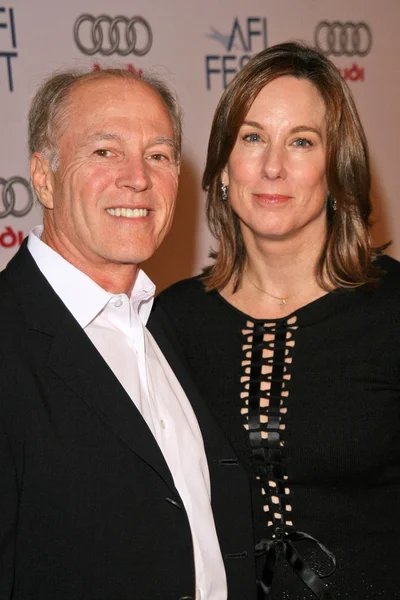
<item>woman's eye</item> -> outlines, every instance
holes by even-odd
[[[107,158],[111,156],[112,154],[113,153],[109,150],[105,149],[98,149],[97,151],[96,149],[94,153],[99,156]]]
[[[305,138],[299,138],[294,141],[294,145],[301,148],[306,147],[310,147],[313,145],[312,141]]]
[[[243,136],[243,140],[251,142],[257,142],[261,139],[259,134],[255,133],[251,133]]]

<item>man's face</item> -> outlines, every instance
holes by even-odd
[[[168,112],[160,96],[143,82],[101,78],[83,83],[72,90],[58,141],[59,163],[57,170],[47,174],[49,192],[45,195],[44,240],[73,264],[91,276],[91,271],[117,268],[123,265],[138,265],[150,257],[161,243],[170,228],[177,192],[179,167],[176,161],[173,128]]]

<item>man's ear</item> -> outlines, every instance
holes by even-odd
[[[30,167],[31,182],[38,198],[40,202],[45,208],[52,209],[53,207],[53,173],[48,159],[39,152],[34,152],[31,158]]]

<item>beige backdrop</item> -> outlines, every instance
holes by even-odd
[[[272,0],[221,0],[171,0],[167,3],[154,0],[115,0],[112,4],[105,0],[73,0],[63,3],[52,0],[17,0],[0,6],[0,129],[1,133],[0,188],[0,269],[4,267],[32,226],[41,221],[40,208],[32,203],[28,181],[28,165],[26,143],[26,117],[30,100],[40,82],[55,69],[73,66],[93,68],[98,64],[156,71],[169,80],[179,93],[185,114],[183,166],[175,223],[169,236],[158,253],[145,267],[160,289],[178,279],[198,272],[206,263],[212,241],[204,220],[204,197],[200,185],[212,115],[224,87],[250,56],[267,46],[290,39],[299,39],[320,47],[337,65],[353,90],[369,140],[373,175],[374,221],[373,234],[377,244],[393,239],[389,253],[400,260],[400,224],[398,140],[400,129],[400,38],[398,34],[400,19],[400,0]]]

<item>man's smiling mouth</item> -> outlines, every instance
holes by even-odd
[[[113,216],[119,217],[136,218],[146,217],[150,211],[148,209],[140,208],[141,209],[135,208],[136,209],[124,208],[110,208],[105,211]]]

